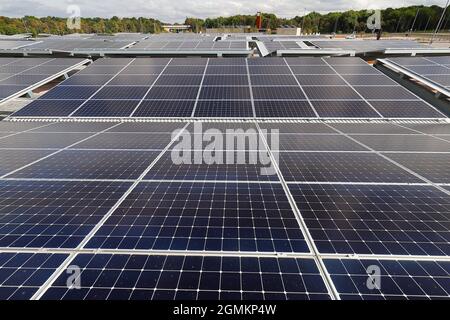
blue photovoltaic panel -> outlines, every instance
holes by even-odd
[[[388,183],[423,182],[403,169],[374,153],[365,153],[343,152],[334,153],[322,152],[297,152],[274,152],[275,156],[279,158],[279,167],[286,181],[309,182],[383,182]]]
[[[137,179],[152,162],[160,152],[158,151],[122,151],[116,150],[112,151],[94,150],[66,150],[40,161],[17,172],[10,176],[16,178],[64,179]]]
[[[0,132],[10,132],[12,133],[25,131],[35,129],[33,128],[45,127],[49,125],[49,123],[35,122],[16,122],[0,121]]]
[[[46,58],[11,58],[4,58],[0,63],[0,102],[4,102],[11,98],[25,94],[27,90],[30,91],[43,82],[48,82],[57,77],[63,72],[74,68],[84,62],[87,64],[88,60],[76,58],[71,59],[57,58],[48,59]],[[3,41],[1,41],[0,46]]]
[[[177,150],[172,149],[164,154],[155,164],[144,178],[150,180],[196,180],[243,181],[278,181],[278,177],[275,170],[270,171],[271,165],[271,161],[267,157],[267,164],[263,164],[258,161],[250,159],[257,159],[260,155],[259,151],[217,151],[216,156],[216,162],[208,164],[207,163],[195,164],[195,150]],[[183,156],[183,154],[188,156],[183,163],[174,163],[174,159]]]
[[[318,249],[322,253],[363,254],[445,256],[450,254],[450,218],[448,214],[450,207],[450,196],[432,186],[394,185],[344,185],[332,184],[322,185],[290,184],[289,188]]]
[[[430,180],[435,183],[450,183],[450,153],[385,153],[389,158],[406,167],[418,174]]]
[[[149,88],[144,86],[106,86],[97,92],[92,98],[93,99],[101,100],[102,99],[125,100],[139,100],[143,98]]]
[[[16,112],[14,116],[36,116],[63,117],[68,116],[80,106],[85,100],[51,100],[39,99],[32,102]]]
[[[420,299],[450,299],[450,261],[424,261],[402,260],[367,260],[345,259],[325,259],[325,265],[338,292],[342,300],[372,300],[405,299],[411,300]],[[380,278],[375,281],[375,277],[369,279],[369,270],[373,270],[374,266],[380,269]],[[368,281],[370,283],[375,282],[372,286],[368,286]]]
[[[152,150],[162,150],[172,141],[172,135],[169,133],[118,133],[108,132],[106,133],[102,133],[76,145],[74,148],[79,149],[129,149]]]
[[[256,117],[261,118],[299,118],[306,117],[308,118],[316,116],[308,101],[304,100],[258,100],[254,102],[255,106]]]
[[[139,105],[135,112],[134,111],[133,117],[190,117],[193,111],[195,103],[195,100],[188,100],[184,101],[176,100],[143,100]]]
[[[313,259],[276,258],[195,256],[135,255],[79,254],[72,263],[81,267],[81,289],[68,289],[66,285],[68,274],[64,272],[52,285],[44,295],[42,299],[53,300],[69,299],[86,300],[94,299],[111,300],[307,300],[330,299],[326,287]]]
[[[128,189],[132,183],[106,182],[80,182],[68,181],[64,182],[52,181],[0,181],[0,214],[2,218],[0,222],[0,247],[27,248],[75,248]]]
[[[0,150],[0,175],[4,175],[14,170],[18,169],[50,154],[55,151],[49,150]],[[4,139],[0,139],[1,142]]]
[[[55,99],[59,100],[76,99],[87,99],[95,93],[100,87],[96,86],[57,86],[42,96],[41,98],[44,99],[54,100]]]
[[[149,249],[158,250],[230,251],[287,252],[309,252],[308,248],[291,207],[281,184],[236,183],[142,182],[134,189],[86,245],[90,248]]]
[[[366,102],[362,100],[351,100],[347,101],[339,100],[313,100],[311,102],[314,108],[318,112],[319,117],[328,118],[336,118],[334,117],[343,118],[381,118],[381,116]]]
[[[368,150],[350,139],[344,136],[340,135],[310,135],[288,134],[284,134],[279,137],[279,147],[281,151],[307,150],[312,151],[367,151]]]
[[[203,100],[198,102],[194,116],[197,117],[221,117],[240,118],[253,117],[253,113],[252,104],[250,100],[243,100],[239,101],[235,100]]]
[[[64,261],[69,256],[65,254],[24,253],[5,252],[0,254],[0,300],[27,300],[31,298]]]
[[[272,58],[268,64],[263,58],[246,59],[241,65],[232,60],[228,66],[225,58],[223,63],[214,63],[215,59],[177,58],[172,59],[146,58],[124,60],[115,66],[112,58],[104,64],[101,59],[44,95],[45,103],[35,102],[12,116],[52,117],[56,116],[87,117],[119,117],[160,118],[214,117],[302,118],[445,118],[446,116],[360,59],[346,58],[332,59],[312,58]],[[83,106],[78,110],[72,100],[83,100]],[[61,105],[56,103],[49,100],[61,101]]]
[[[133,111],[137,106],[140,100],[129,100],[131,101],[123,100],[89,100],[78,109],[74,112],[73,116],[76,117],[126,117],[130,116]]]
[[[20,133],[13,136],[7,137],[0,139],[0,148],[15,148],[13,149],[22,148],[63,148],[73,144],[88,137],[92,135],[92,133],[75,133],[61,132],[57,135],[53,133],[45,133],[27,132],[23,132],[25,133]]]
[[[439,139],[431,136],[419,135],[356,135],[352,135],[352,138],[377,151],[405,151],[428,152],[450,152],[450,142]]]

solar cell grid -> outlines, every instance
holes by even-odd
[[[186,100],[182,101],[178,100],[143,100],[139,105],[132,115],[134,117],[190,117],[194,108],[195,100]]]
[[[302,118],[306,117],[310,118],[317,117],[309,102],[305,100],[257,100],[253,102],[255,106],[256,117],[263,118]]]
[[[140,132],[163,133],[171,133],[176,130],[184,127],[187,124],[183,122],[161,122],[143,123],[135,122],[129,123],[125,122],[111,128],[107,132]]]
[[[74,148],[79,149],[145,149],[162,150],[169,144],[172,138],[170,133],[153,133],[149,134],[141,133],[113,133],[110,132],[97,135],[87,140],[76,145]]]
[[[314,108],[318,112],[319,117],[330,118],[382,118],[373,107],[363,100],[350,100],[346,101],[342,100],[312,100],[311,102]]]
[[[67,254],[50,254],[40,253],[36,254],[30,253],[10,253],[4,252],[0,254],[0,300],[26,300],[31,298],[44,283],[56,270],[68,256]]]
[[[448,285],[450,280],[449,267],[450,262],[436,261],[390,260],[367,260],[345,259],[326,259],[325,264],[338,291],[342,300],[357,300],[412,299],[448,299],[450,295]],[[367,270],[372,266],[376,266],[380,268],[381,273],[380,284],[379,288],[369,289],[366,284],[368,277]]]
[[[337,132],[323,123],[288,123],[278,122],[280,123],[274,122],[260,122],[259,125],[261,129],[271,130],[278,129],[280,134],[305,134],[303,133],[312,134],[334,134]]]
[[[110,182],[38,181],[8,181],[0,180],[0,211],[1,215],[0,224],[0,247],[17,248],[75,248],[129,188],[132,183]]]
[[[39,128],[40,127],[45,127],[49,125],[48,123],[32,122],[14,122],[0,121],[0,132],[20,132]]]
[[[64,150],[50,157],[40,161],[15,173],[10,177],[21,178],[61,179],[136,179],[151,163],[159,153],[158,151],[119,151],[85,150]]]
[[[438,124],[432,123],[434,124],[403,124],[400,126],[413,130],[427,134],[449,134],[450,136],[450,126],[447,124]]]
[[[444,256],[449,254],[450,248],[448,240],[450,233],[448,221],[448,213],[450,202],[450,196],[431,186],[383,185],[321,185],[289,184],[290,190],[319,251],[323,253],[368,254],[401,255],[437,255]]]
[[[86,248],[111,248],[136,249],[236,251],[279,252],[309,252],[308,248],[288,200],[280,184],[238,183],[141,182],[127,197],[108,219],[87,244]]]
[[[384,117],[389,118],[445,118],[446,116],[425,102],[420,100],[403,101],[375,100],[371,100],[370,102],[373,107]]]
[[[271,163],[267,157],[267,163],[261,163],[259,159],[260,154],[259,151],[249,151],[245,150],[237,151],[217,151],[221,155],[214,158],[218,160],[212,163],[204,161],[198,165],[195,161],[195,152],[200,152],[195,150],[182,150],[173,149],[168,152],[166,152],[151,169],[144,179],[149,180],[193,180],[200,181],[204,180],[217,181],[278,181],[278,178],[274,170],[270,171]],[[187,161],[180,163],[174,163],[174,157],[180,157],[188,153]]]
[[[279,158],[279,167],[286,181],[311,182],[380,182],[391,183],[422,182],[420,180],[406,171],[384,159],[380,156],[372,153],[361,153],[341,152],[337,153],[317,152],[281,152],[277,154]]]
[[[430,136],[420,135],[379,135],[375,136],[353,135],[352,137],[371,148],[378,151],[409,151],[450,152],[450,143]]]
[[[250,100],[202,100],[197,103],[194,116],[197,117],[221,117],[240,118],[253,117],[253,113],[252,104]]]
[[[21,109],[15,112],[15,116],[24,116],[31,117],[36,116],[63,117],[67,117],[79,107],[85,100],[54,100],[38,99],[33,101]]]
[[[14,170],[18,169],[43,157],[48,155],[54,151],[47,150],[8,150],[0,152],[0,175],[4,175]],[[1,142],[4,139],[0,139]]]
[[[90,133],[60,133],[56,135],[52,133],[47,133],[25,132],[9,137],[0,140],[0,148],[11,148],[15,149],[24,148],[63,148],[77,142],[90,136]]]
[[[282,151],[304,150],[315,151],[366,151],[369,150],[363,147],[349,139],[344,136],[334,135],[310,135],[288,134],[284,134],[279,137],[280,149]]]
[[[126,117],[130,116],[133,111],[137,106],[140,100],[87,100],[84,104],[72,112],[72,117]]]
[[[385,153],[389,158],[412,170],[416,173],[436,183],[450,183],[450,153],[411,153],[403,154]]]
[[[176,299],[189,300],[200,300],[204,299],[213,300],[271,300],[303,300],[326,299],[330,298],[315,262],[310,259],[237,257],[167,256],[163,255],[151,256],[123,255],[101,255],[83,254],[76,257],[72,263],[80,266],[82,270],[81,277],[88,279],[79,290],[69,290],[65,284],[68,276],[64,272],[53,284],[43,297],[45,299],[83,299],[88,300],[94,297],[109,300],[172,300]],[[111,289],[114,283],[116,288]]]
[[[38,128],[30,130],[33,132],[52,132],[56,133],[61,132],[88,132],[95,133],[106,130],[111,127],[115,125],[114,123],[96,122],[98,123],[80,122],[54,122]]]
[[[101,87],[97,86],[58,86],[47,92],[40,98],[44,99],[48,99],[52,100],[56,99],[60,100],[73,99],[87,99],[95,93]]]

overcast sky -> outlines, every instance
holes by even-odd
[[[268,0],[255,1],[247,0],[163,0],[158,1],[152,0],[108,0],[102,1],[88,0],[0,0],[0,15],[15,17],[20,17],[25,15],[44,16],[57,16],[61,17],[68,16],[67,9],[69,5],[76,5],[80,7],[82,17],[110,17],[114,15],[121,17],[143,16],[156,18],[164,22],[183,22],[187,16],[202,18],[240,14],[253,14],[258,11],[271,12],[283,17],[291,17],[315,10],[320,12],[337,11],[352,9],[362,9],[385,8],[393,5],[397,7],[420,4],[427,5],[436,4],[441,6],[445,5],[446,0],[400,0],[396,1],[388,0]]]

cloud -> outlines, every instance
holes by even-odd
[[[197,17],[201,18],[233,15],[238,14],[254,14],[258,11],[270,12],[282,17],[291,17],[313,11],[325,12],[332,11],[340,11],[352,9],[364,9],[385,8],[393,5],[391,0],[379,0],[375,2],[371,0],[266,0],[259,1],[227,0],[178,0],[174,1],[136,0],[115,0],[103,1],[81,0],[24,0],[20,1],[0,0],[0,15],[15,17],[20,17],[24,15],[47,16],[54,16],[63,17],[68,16],[67,5],[79,5],[82,17],[110,17],[116,15],[120,17],[142,16],[155,18],[165,22],[183,22],[186,17]],[[424,4],[429,5],[436,4],[442,6],[446,4],[444,0],[403,0],[395,2],[395,7]]]

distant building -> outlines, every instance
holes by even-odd
[[[288,27],[283,26],[276,29],[276,34],[281,35],[289,35],[300,36],[301,34],[301,28],[288,26]]]
[[[162,27],[164,31],[169,32],[176,32],[174,33],[182,32],[191,31],[191,28],[192,29],[190,25],[163,25]]]

